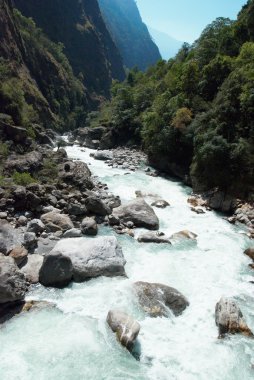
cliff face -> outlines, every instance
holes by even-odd
[[[149,33],[147,26],[143,23],[137,6],[135,0],[98,0],[104,19],[111,34],[123,58],[125,67],[132,68],[137,65],[141,70],[145,70],[151,65],[157,62],[161,58],[159,50],[155,43],[153,41]]]
[[[33,21],[25,18],[18,12],[13,9],[11,0],[1,0],[0,9],[0,33],[1,37],[0,52],[0,113],[9,115],[15,124],[31,128],[31,125],[38,123],[47,127],[60,128],[65,125],[67,127],[69,122],[75,127],[73,120],[70,120],[71,114],[77,116],[76,109],[87,109],[87,100],[86,91],[82,83],[75,78],[70,65],[67,59],[61,51],[61,47],[53,43],[46,38],[41,31],[37,29]]]
[[[122,80],[125,76],[121,57],[105,25],[98,5],[97,0],[14,0],[14,4],[25,16],[33,18],[36,23],[46,34],[51,40],[57,43],[60,42],[64,44],[64,51],[70,62],[75,74],[80,76],[83,80],[90,93],[94,93],[108,97],[112,78]]]

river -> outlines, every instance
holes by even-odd
[[[125,176],[125,170],[109,168],[105,163],[89,157],[90,149],[83,152],[77,146],[67,148],[68,156],[91,163],[90,170],[108,185],[110,191],[120,196],[123,202],[134,198],[136,190],[158,195],[169,202],[171,206],[163,210],[154,209],[160,220],[160,230],[170,234],[187,228],[198,235],[197,243],[183,242],[172,245],[140,244],[134,239],[127,236],[117,235],[127,261],[126,268],[128,278],[98,278],[82,284],[74,284],[62,290],[56,289],[46,289],[39,285],[34,287],[26,298],[53,301],[58,307],[24,314],[11,320],[0,331],[0,380],[7,380],[162,380],[248,380],[254,378],[254,341],[241,335],[219,340],[214,318],[215,304],[223,295],[235,298],[241,308],[250,328],[254,331],[254,306],[252,276],[252,270],[248,267],[249,259],[243,255],[243,250],[250,246],[250,240],[242,234],[241,228],[231,225],[214,212],[198,215],[191,211],[186,201],[192,189],[184,186],[179,182],[158,177],[154,178],[147,176],[142,169]],[[188,298],[190,305],[180,317],[162,318],[153,319],[146,316],[140,309],[132,292],[132,283],[136,281],[159,282],[176,288]],[[129,353],[119,345],[114,336],[105,323],[107,312],[112,308],[120,308],[131,314],[140,322],[141,328],[139,339],[141,350],[140,361],[136,361]],[[114,234],[110,228],[101,227],[99,234],[104,235]],[[146,201],[152,203],[152,198],[147,197]]]

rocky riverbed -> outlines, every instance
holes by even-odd
[[[252,336],[253,324],[250,309],[252,302],[250,294],[252,264],[247,260],[253,260],[251,239],[239,233],[239,227],[231,225],[213,213],[205,200],[192,195],[190,189],[182,188],[180,184],[161,177],[152,169],[146,166],[146,159],[143,153],[127,148],[107,151],[96,151],[73,146],[53,152],[45,149],[39,150],[39,154],[52,160],[57,167],[57,175],[50,184],[41,182],[22,186],[6,185],[2,187],[0,235],[1,268],[0,281],[0,322],[9,321],[5,326],[6,333],[11,334],[8,328],[11,317],[21,313],[19,318],[13,320],[13,327],[25,322],[32,311],[38,324],[42,315],[47,325],[47,315],[56,320],[62,320],[61,311],[72,316],[70,322],[77,326],[80,317],[91,327],[92,341],[96,342],[95,334],[99,333],[100,346],[104,348],[103,335],[112,349],[104,357],[105,366],[118,376],[126,364],[132,376],[141,380],[150,378],[163,379],[163,372],[172,373],[167,364],[170,357],[177,361],[187,335],[187,346],[195,353],[192,342],[200,349],[199,332],[193,329],[195,317],[200,316],[199,328],[205,336],[202,358],[208,376],[213,365],[207,361],[211,347],[211,337],[237,333],[244,336]],[[106,316],[108,324],[118,341],[140,360],[140,367],[135,369],[125,354],[123,364],[118,356],[120,348],[112,343],[110,333],[104,331]],[[32,152],[28,156],[14,157],[8,167],[36,166],[36,154]],[[88,378],[99,379],[96,367],[81,354],[82,360],[91,371]],[[184,372],[190,373],[190,364],[194,359],[191,355],[183,360]],[[160,340],[166,353],[156,354],[153,348]],[[237,379],[228,367],[225,379]],[[237,275],[243,270],[247,273],[245,281]],[[231,267],[219,281],[222,272],[221,268]],[[113,370],[108,363],[116,353]],[[4,362],[5,374],[13,372]],[[249,377],[249,369],[242,366],[242,371]],[[96,358],[88,346],[89,357]],[[41,367],[37,362],[31,373]],[[216,320],[212,319],[216,303]],[[181,376],[177,364],[173,369]],[[36,331],[37,325],[31,325],[31,331]],[[71,343],[65,343],[67,353]],[[217,364],[221,368],[222,364],[217,357]],[[168,350],[174,344],[174,353]],[[241,347],[246,343],[239,338]],[[54,379],[60,374],[56,369]],[[232,298],[220,298],[224,294]],[[58,328],[58,340],[62,334]],[[234,355],[240,355],[237,347]],[[9,346],[4,345],[3,354]],[[69,373],[65,365],[64,374]],[[64,323],[66,331],[71,331]],[[215,321],[218,327],[214,332]],[[41,355],[39,347],[36,354]],[[44,371],[43,380],[48,372]],[[70,363],[70,356],[65,363]],[[25,379],[28,373],[24,370]]]

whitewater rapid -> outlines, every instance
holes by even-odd
[[[109,168],[104,162],[95,160],[88,155],[93,151],[87,148],[83,153],[79,147],[67,147],[67,152],[70,158],[79,159],[90,164],[91,172],[107,184],[110,192],[120,196],[123,202],[134,199],[136,190],[151,194],[156,194],[170,203],[170,207],[163,210],[154,209],[160,220],[160,229],[168,235],[187,228],[198,235],[197,244],[187,242],[170,245],[141,244],[131,237],[117,235],[127,261],[126,268],[127,278],[98,278],[82,284],[73,284],[64,289],[46,289],[39,285],[34,287],[28,295],[27,299],[49,300],[55,303],[58,307],[24,314],[9,321],[0,331],[0,380],[7,380],[140,380],[249,380],[254,378],[254,340],[240,336],[236,336],[218,341],[218,333],[214,318],[215,304],[223,296],[234,297],[241,308],[250,328],[254,331],[254,285],[250,282],[253,278],[253,271],[248,267],[249,259],[242,253],[252,242],[242,233],[241,228],[231,225],[214,212],[198,215],[190,210],[187,199],[192,190],[179,182],[158,177],[149,177],[141,170],[125,175],[126,170]],[[145,315],[140,309],[132,292],[132,284],[136,281],[159,282],[176,288],[188,298],[190,305],[180,317],[162,318],[153,319]],[[141,328],[139,339],[141,350],[140,361],[136,361],[129,353],[119,345],[114,336],[105,323],[107,312],[113,308],[119,308],[129,313],[140,322]],[[100,226],[99,235],[115,234],[110,228]],[[150,204],[154,199],[150,196],[145,199]]]

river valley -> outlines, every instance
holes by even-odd
[[[233,297],[238,303],[250,328],[254,331],[254,317],[253,270],[248,267],[250,260],[242,252],[251,245],[251,241],[243,233],[243,228],[231,225],[215,212],[208,212],[198,215],[190,210],[187,200],[192,190],[176,181],[158,177],[154,178],[146,175],[143,169],[125,175],[127,170],[108,167],[105,162],[95,160],[90,156],[91,150],[73,146],[66,149],[69,157],[89,163],[92,173],[109,186],[109,191],[121,197],[122,203],[135,198],[135,191],[139,190],[150,195],[145,198],[150,205],[154,199],[150,194],[156,194],[170,203],[170,207],[163,209],[154,209],[160,220],[160,230],[168,235],[187,229],[197,234],[197,242],[183,241],[170,245],[143,244],[126,235],[116,235],[127,261],[126,268],[127,278],[106,278],[102,277],[80,284],[75,283],[62,290],[43,287],[39,285],[34,286],[27,295],[27,299],[53,301],[58,307],[25,314],[13,319],[2,327],[0,335],[0,379],[5,380],[58,380],[121,380],[222,380],[248,380],[254,377],[254,340],[238,335],[223,340],[219,339],[214,317],[216,304],[222,296]],[[158,282],[176,288],[188,298],[190,305],[181,316],[166,318],[149,318],[140,309],[132,290],[132,284],[136,281]],[[132,315],[140,322],[141,330],[138,338],[141,352],[139,361],[135,360],[128,351],[121,347],[105,323],[108,311],[113,308],[120,308]],[[115,232],[108,227],[99,227],[99,235],[111,235]],[[142,230],[136,230],[136,238]]]

